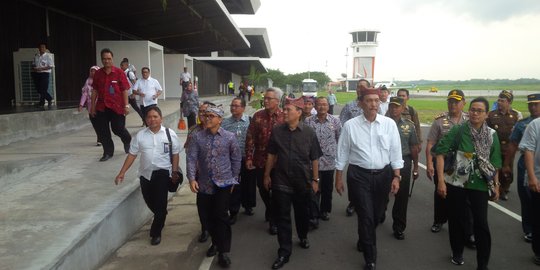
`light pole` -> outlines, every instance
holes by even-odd
[[[347,93],[348,91],[348,47],[346,47],[345,62],[346,66],[345,64],[345,89]]]

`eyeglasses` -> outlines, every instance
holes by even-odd
[[[264,100],[269,100],[276,99],[277,101],[277,98],[268,97],[264,97]]]
[[[203,117],[208,120],[211,120],[219,116],[212,114],[206,114],[208,115],[204,115]]]
[[[476,114],[481,114],[487,111],[484,110],[478,109],[469,109],[469,113]]]

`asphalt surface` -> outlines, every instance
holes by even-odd
[[[210,242],[198,243],[197,238],[200,232],[195,203],[195,197],[185,185],[169,203],[169,212],[161,244],[157,246],[149,246],[148,230],[150,223],[148,223],[102,265],[101,270],[132,269],[222,269],[217,264],[217,258],[205,258],[205,252]],[[376,269],[463,269],[476,269],[476,251],[466,248],[464,252],[465,265],[455,266],[450,261],[450,249],[447,224],[440,233],[432,233],[430,229],[433,221],[433,199],[434,185],[426,176],[425,170],[421,167],[420,176],[415,185],[412,196],[409,201],[408,224],[405,234],[405,240],[396,240],[392,235],[392,227],[391,210],[387,211],[386,221],[377,228],[378,261]],[[290,261],[282,269],[363,269],[364,263],[363,255],[356,250],[357,234],[357,216],[346,217],[345,212],[347,198],[334,192],[333,209],[329,221],[320,221],[320,228],[310,232],[308,237],[312,246],[306,250],[299,247],[295,231],[293,229],[293,240],[295,244]],[[237,223],[232,227],[231,269],[269,269],[277,256],[278,243],[277,237],[267,234],[268,225],[264,220],[264,205],[257,194],[257,205],[254,216],[239,214]],[[488,216],[492,238],[492,249],[489,269],[539,269],[532,262],[532,251],[529,243],[524,242],[520,221],[500,210],[490,206]],[[499,201],[497,204],[520,217],[520,206],[515,183],[512,183],[509,201]],[[423,127],[422,132],[424,139],[428,133],[429,127]],[[422,150],[420,163],[425,165],[425,157]],[[389,210],[393,204],[392,195]]]
[[[393,238],[391,212],[387,210],[387,219],[377,230],[378,260],[377,269],[457,269],[450,261],[450,249],[447,224],[440,233],[432,233],[430,229],[433,219],[433,198],[434,184],[426,177],[425,170],[420,168],[420,176],[415,185],[408,207],[408,224],[405,233],[405,240],[397,240]],[[308,237],[312,246],[306,250],[295,244],[290,262],[282,269],[362,269],[364,262],[363,255],[356,250],[357,232],[357,216],[346,217],[345,212],[347,198],[334,193],[332,214],[329,221],[321,221],[319,229],[310,232]],[[259,199],[254,216],[239,215],[238,221],[233,227],[233,237],[231,257],[232,261],[231,269],[269,269],[277,255],[278,244],[276,236],[272,236],[267,233],[267,225],[264,221],[264,206]],[[532,253],[530,244],[524,242],[520,222],[507,214],[490,206],[488,216],[492,238],[492,251],[489,265],[490,269],[538,269],[532,262]],[[515,181],[511,188],[508,201],[496,202],[513,213],[520,215],[520,206]],[[464,252],[465,264],[458,269],[476,269],[476,251],[466,248]],[[220,269],[215,258],[210,269]],[[425,127],[422,129],[424,138],[429,128]],[[420,163],[425,164],[425,158],[422,153]],[[296,232],[293,232],[293,239],[297,244]],[[392,195],[389,210],[393,204]]]

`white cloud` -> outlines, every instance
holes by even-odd
[[[387,80],[394,78],[401,80],[418,79],[447,79],[540,77],[540,55],[537,51],[540,35],[540,1],[467,0],[403,0],[370,2],[349,0],[321,1],[294,0],[262,0],[261,7],[255,16],[233,16],[241,27],[255,26],[267,28],[273,53],[272,58],[263,62],[269,68],[278,68],[286,73],[302,72],[307,70],[327,72],[334,79],[345,71],[345,51],[352,41],[349,32],[361,28],[380,30],[375,71],[376,80]],[[348,70],[350,76],[351,66],[349,58]],[[508,7],[507,1],[514,7]]]

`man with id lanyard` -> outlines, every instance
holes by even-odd
[[[151,245],[158,245],[161,241],[161,232],[164,226],[167,213],[168,191],[168,185],[171,177],[173,181],[178,181],[178,175],[171,172],[178,171],[179,157],[179,142],[176,133],[162,126],[162,112],[158,107],[154,106],[149,108],[145,119],[148,127],[139,131],[131,143],[129,152],[121,169],[115,180],[115,184],[117,185],[123,182],[126,172],[140,153],[141,157],[139,169],[141,190],[144,200],[149,208],[154,214],[154,218],[150,229]],[[172,162],[169,154],[172,149]]]
[[[120,137],[123,143],[125,152],[128,153],[131,140],[131,136],[125,127],[125,117],[129,112],[128,92],[130,86],[123,71],[113,65],[113,53],[110,49],[104,48],[101,52],[103,67],[95,73],[93,82],[92,99],[92,104],[97,104],[91,108],[90,115],[97,118],[97,126],[98,136],[102,144],[104,152],[100,161],[106,161],[114,155],[114,144],[111,135],[111,129],[114,134]]]

